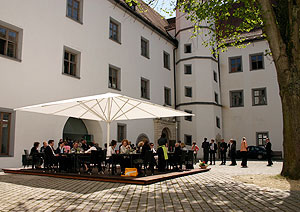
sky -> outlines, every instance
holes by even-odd
[[[146,3],[153,2],[149,5],[153,8],[163,16],[163,17],[168,18],[175,17],[175,12],[173,12],[173,8],[175,7],[176,0],[144,0]]]

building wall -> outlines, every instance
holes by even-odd
[[[216,73],[218,79],[218,61],[213,56],[210,48],[204,46],[202,42],[209,38],[204,36],[205,32],[203,34],[196,37],[192,37],[193,33],[192,24],[187,20],[183,14],[177,11],[176,17],[176,26],[177,34],[176,38],[179,42],[178,48],[176,51],[176,58],[177,100],[178,109],[183,110],[190,110],[195,115],[191,121],[184,120],[184,118],[179,118],[179,139],[184,142],[184,134],[192,135],[192,140],[196,142],[198,146],[201,146],[204,137],[210,138],[214,138],[223,134],[222,131],[222,112],[220,104],[221,104],[219,80],[215,81],[214,78],[214,70]],[[184,73],[184,65],[192,65],[192,74],[188,75]],[[185,97],[185,86],[192,87],[192,97]],[[185,53],[184,48],[185,44],[191,44],[192,48],[192,53]],[[216,118],[217,116],[220,120],[221,125],[219,129],[216,125]],[[215,101],[215,92],[218,94],[218,105]],[[202,157],[202,151],[200,151],[198,156]]]
[[[137,18],[130,15],[123,9],[109,1],[83,1],[83,19],[81,24],[66,17],[66,1],[58,0],[48,0],[44,1],[34,0],[22,1],[13,0],[3,2],[0,8],[0,21],[13,25],[23,30],[22,43],[22,55],[20,62],[0,56],[0,68],[1,78],[4,79],[0,85],[0,90],[6,92],[0,92],[0,108],[13,109],[29,105],[71,98],[111,92],[121,93],[136,98],[141,98],[140,80],[142,76],[150,81],[150,101],[164,105],[164,86],[171,88],[172,98],[172,104],[174,103],[173,92],[173,52],[174,44],[166,39],[144,23],[140,22]],[[0,157],[0,167],[17,167],[21,165],[21,155],[24,149],[30,149],[34,141],[40,141],[53,139],[57,142],[62,136],[62,129],[68,117],[47,116],[31,113],[17,112],[16,117],[13,154],[9,157]],[[80,79],[62,74],[63,70],[63,50],[64,46],[71,48],[81,53],[80,68]],[[154,131],[153,120],[138,121],[122,122],[127,124],[127,131],[128,139],[135,141],[140,133],[148,134],[150,140],[154,139]],[[109,63],[121,69],[121,91],[108,88]],[[106,141],[106,126],[102,123],[86,123],[88,130],[95,135],[96,142],[103,146],[103,141]],[[121,44],[109,39],[109,25],[110,17],[121,23]],[[141,56],[141,49],[140,45],[141,35],[150,41],[150,59]],[[163,51],[169,52],[170,56],[171,71],[163,67]],[[111,128],[111,139],[117,139],[117,123],[112,123]]]
[[[240,141],[244,135],[247,139],[248,145],[256,145],[256,132],[269,132],[269,136],[273,150],[282,151],[283,131],[283,125],[281,105],[277,80],[276,70],[273,62],[270,56],[264,56],[264,69],[260,70],[250,71],[250,54],[265,52],[265,50],[270,50],[266,40],[262,40],[260,41],[254,41],[244,49],[229,47],[228,51],[220,54],[221,83],[223,112],[223,126],[224,138],[227,140],[231,138],[238,140],[238,149],[240,146]],[[252,106],[252,88],[261,88],[266,86],[267,92],[267,105],[257,106]],[[244,107],[240,107],[234,108],[230,107],[230,101],[229,92],[232,90],[240,90],[241,88],[244,92]],[[242,56],[242,60],[243,72],[237,73],[229,73],[229,57],[234,57],[236,56]]]

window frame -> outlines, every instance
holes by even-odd
[[[192,52],[192,44],[190,43],[186,43],[188,44],[184,44],[184,53],[187,54],[193,53]],[[188,51],[187,47],[191,48],[190,49],[190,50],[188,53],[187,49]]]
[[[184,74],[187,75],[192,75],[192,64],[184,64]],[[190,67],[190,73],[187,72],[187,67]]]
[[[141,55],[146,58],[149,59],[150,59],[150,47],[149,40],[141,36],[141,43],[140,41],[141,45]],[[144,53],[143,48],[143,42],[147,43],[146,44],[146,55],[142,54]]]
[[[71,11],[72,9],[72,14],[70,17],[68,13],[69,4],[68,0],[66,0],[66,17],[78,23],[83,24],[83,0],[71,0],[72,2],[72,6]],[[78,15],[78,19],[76,19],[72,16],[73,14],[73,9],[74,1],[78,2],[79,4],[77,11]]]
[[[243,72],[243,67],[242,56],[233,56],[235,57],[230,57],[228,58],[229,68],[229,73],[239,73]],[[231,60],[235,60],[236,59],[240,59],[241,63],[241,71],[237,71],[233,72],[232,69],[232,65]]]
[[[250,65],[249,63],[250,71],[264,70],[265,69],[264,58],[264,53],[262,52],[258,53],[252,54],[249,55],[249,59]],[[262,56],[262,68],[253,69],[252,64],[252,57],[254,56]]]
[[[109,63],[108,79],[108,88],[116,90],[121,91],[121,70],[120,68],[110,64]],[[112,70],[118,74],[115,74],[116,78],[116,88],[113,87],[113,82],[110,83],[110,75],[112,75],[114,75],[109,73],[111,73],[111,69]],[[112,77],[112,82],[113,80],[113,76]]]
[[[219,104],[219,96],[217,92],[214,92],[215,99],[215,103],[218,104]]]
[[[190,146],[191,144],[192,146],[192,135],[186,134],[184,134],[184,142],[185,144]],[[190,137],[190,143],[187,143],[187,137]]]
[[[109,39],[113,41],[119,43],[117,44],[121,44],[121,23],[115,19],[111,17],[110,16],[109,23]],[[116,40],[112,38],[114,37],[112,36],[111,35],[111,24],[113,24],[117,26],[117,38]]]
[[[127,125],[122,123],[117,123],[117,140],[118,142],[122,142],[123,139],[126,139],[127,135]],[[124,137],[122,140],[120,137],[119,131],[119,127],[123,127],[122,128],[124,127]]]
[[[218,75],[216,71],[213,71],[213,77],[215,82],[218,83]]]
[[[0,20],[0,27],[6,30],[5,37],[6,38],[0,38],[2,40],[4,40],[5,44],[4,50],[4,54],[0,54],[0,58],[1,57],[19,62],[21,62],[22,50],[22,46],[23,30],[20,28]],[[9,40],[9,32],[13,32],[17,34],[16,35],[15,41],[13,41],[15,47],[14,52],[14,56],[8,56],[7,54],[8,50],[8,46],[9,42],[12,42],[12,40]]]
[[[143,98],[149,100],[150,100],[150,80],[149,80],[145,78],[141,77],[141,82],[140,80],[141,86],[140,84],[141,92],[141,98]],[[143,96],[143,93],[145,92],[142,91],[143,81],[146,82],[146,96]]]
[[[185,97],[187,97],[192,98],[193,94],[192,96],[192,87],[188,86],[184,86],[185,90],[184,92],[186,93],[184,93]],[[188,97],[188,92],[187,92],[190,88],[191,93],[190,91],[191,95],[189,96]]]
[[[191,122],[192,122],[192,116],[184,116],[184,120]],[[184,110],[184,112],[192,114],[192,110]]]
[[[171,66],[170,65],[171,63],[170,58],[170,54],[168,52],[164,51],[163,52],[163,64],[164,68],[165,68],[169,70],[171,70]],[[167,61],[164,60],[167,59]]]
[[[229,94],[230,102],[230,106],[231,108],[244,107],[244,90],[240,89],[242,90],[230,90],[229,92],[230,96]],[[232,97],[232,93],[236,93],[234,92],[242,92],[242,105],[234,106],[233,106],[232,102],[233,104]]]
[[[265,141],[266,138],[269,138],[269,131],[259,131],[261,132],[256,132],[256,146],[260,146],[264,146],[266,144]],[[260,145],[259,142],[259,136],[260,134],[264,135],[264,134],[268,135],[264,138],[265,137],[262,137],[263,141],[262,139],[262,144]]]
[[[64,46],[63,51],[63,67],[62,74],[66,76],[74,77],[75,78],[80,79],[80,68],[81,54],[80,52],[76,50],[66,46]],[[66,51],[68,54],[72,54],[75,55],[75,61],[76,59],[75,66],[75,75],[70,74],[70,65],[69,63],[68,72],[69,73],[65,73],[65,55]],[[67,62],[71,63],[70,62],[70,60],[67,61]]]
[[[172,101],[170,100],[172,100],[171,95],[171,88],[167,87],[164,87],[164,104],[168,106],[171,106],[172,105]],[[166,91],[170,92],[169,93],[168,103],[166,100],[167,99],[166,96]]]
[[[268,105],[267,102],[267,88],[265,87],[261,88],[253,88],[252,91],[252,106],[259,106]],[[265,102],[263,104],[259,103],[260,104],[255,104],[255,96],[256,98],[255,93],[255,91],[260,91],[258,92],[263,91],[264,91],[265,94],[264,99],[265,97]],[[259,98],[261,97],[259,96],[258,96]]]
[[[217,115],[216,118],[216,127],[220,129],[221,129],[221,121],[219,117]]]

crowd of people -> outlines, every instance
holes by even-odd
[[[236,166],[237,164],[236,160],[237,152],[236,146],[237,146],[236,142],[234,139],[230,139],[228,143],[226,143],[224,139],[221,139],[219,145],[216,144],[214,139],[213,139],[209,142],[208,143],[207,138],[204,138],[204,140],[202,144],[203,152],[204,158],[203,156],[203,161],[207,163],[210,161],[210,165],[215,165],[216,157],[216,153],[219,151],[221,159],[221,164],[219,165],[226,165],[226,162],[227,152],[231,160],[231,162],[230,166]],[[247,168],[247,161],[248,145],[245,137],[243,137],[241,143],[241,147],[240,152],[242,160],[241,165],[242,168]],[[272,166],[272,156],[271,143],[269,139],[270,138],[266,138],[266,143],[265,147],[268,161],[268,166]]]

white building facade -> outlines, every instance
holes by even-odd
[[[155,143],[162,132],[167,133],[169,141],[181,140],[189,144],[195,140],[199,146],[204,138],[234,138],[238,140],[243,136],[247,136],[250,144],[256,145],[257,133],[267,133],[273,142],[275,150],[282,150],[282,127],[281,108],[274,65],[264,55],[264,70],[250,71],[247,61],[250,55],[263,52],[268,47],[266,41],[261,40],[243,50],[230,49],[217,59],[202,44],[201,38],[191,38],[191,25],[183,18],[178,17],[175,22],[164,20],[155,12],[148,8],[148,12],[140,13],[133,7],[127,6],[124,2],[115,0],[92,1],[84,0],[48,0],[44,1],[32,0],[25,1],[12,0],[4,1],[0,10],[0,72],[2,81],[0,85],[0,167],[21,167],[21,157],[25,149],[30,149],[34,141],[57,140],[68,137],[74,139],[81,137],[93,140],[103,146],[106,136],[105,124],[100,122],[24,112],[14,112],[15,108],[42,103],[110,92],[120,93],[131,97],[144,99],[151,102],[191,112],[196,115],[190,121],[185,118],[173,119],[142,120],[112,123],[111,138],[117,140],[126,138],[134,143],[145,137]],[[267,105],[252,106],[251,91],[257,88],[267,88]],[[244,90],[244,105],[240,107],[230,107],[229,91]],[[228,58],[242,56],[243,73],[228,73]]]

